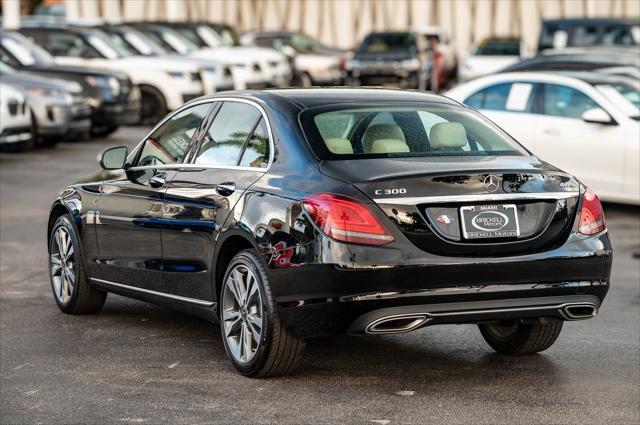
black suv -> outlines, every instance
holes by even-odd
[[[426,38],[422,35],[414,32],[373,32],[366,36],[355,50],[352,58],[346,62],[347,81],[348,85],[371,86],[379,86],[389,84],[393,84],[403,88],[409,88],[425,90],[431,87],[431,77],[433,68],[432,57]]]

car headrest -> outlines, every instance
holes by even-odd
[[[467,140],[465,128],[462,124],[455,122],[448,122],[446,123],[437,123],[431,128],[429,136],[429,141],[432,149],[443,149],[448,150],[459,149],[467,145],[468,141]]]
[[[367,153],[393,153],[408,152],[410,151],[409,147],[404,140],[396,139],[377,139],[372,142],[371,150]]]
[[[330,152],[337,154],[352,154],[353,150],[352,146],[349,140],[344,138],[330,138],[325,140],[325,143]]]
[[[369,153],[371,151],[373,142],[378,139],[395,139],[405,141],[404,135],[401,129],[398,125],[394,124],[380,123],[382,124],[375,124],[367,128],[363,136],[362,148],[365,153]]]

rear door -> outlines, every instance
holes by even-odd
[[[175,169],[182,161],[203,119],[211,107],[211,103],[202,103],[182,110],[175,114],[149,135],[137,151],[131,167],[120,175],[103,183],[96,221],[96,228],[99,251],[99,255],[94,276],[113,283],[162,292],[165,292],[161,271],[163,267],[163,256],[161,240],[162,217],[166,187],[165,182],[171,179]]]
[[[165,266],[164,277],[170,291],[176,295],[205,300],[214,300],[212,268],[213,254],[218,235],[224,226],[233,224],[234,217],[230,215],[235,208],[239,215],[243,208],[238,204],[246,190],[265,173],[270,157],[270,135],[268,123],[261,110],[250,102],[236,99],[229,99],[221,103],[210,126],[204,133],[201,143],[188,168],[182,168],[168,186],[163,217],[164,228],[162,238]]]

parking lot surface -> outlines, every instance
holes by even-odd
[[[512,359],[493,352],[484,342],[476,326],[440,326],[394,336],[331,337],[310,341],[298,373],[280,379],[254,380],[239,376],[226,359],[219,329],[202,319],[110,294],[101,313],[91,316],[62,315],[52,297],[47,274],[46,231],[48,208],[60,188],[98,170],[96,155],[106,147],[125,144],[131,147],[145,135],[145,128],[124,128],[107,139],[61,145],[20,154],[0,154],[0,424],[42,423],[191,424],[220,423],[247,424],[278,423],[303,424],[513,424],[517,423],[574,424],[638,424],[640,420],[640,209],[606,204],[605,209],[615,251],[611,288],[598,319],[566,323],[557,343],[542,354]]]

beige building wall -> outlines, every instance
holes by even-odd
[[[640,18],[640,0],[66,0],[70,14],[82,17],[101,17],[109,19],[142,20],[204,20],[226,22],[233,25],[241,31],[259,28],[300,30],[319,39],[330,45],[346,48],[352,47],[370,30],[398,30],[430,25],[438,26],[444,29],[459,52],[468,51],[473,44],[488,36],[521,36],[527,48],[531,51],[536,47],[541,19],[572,17],[615,17]]]

